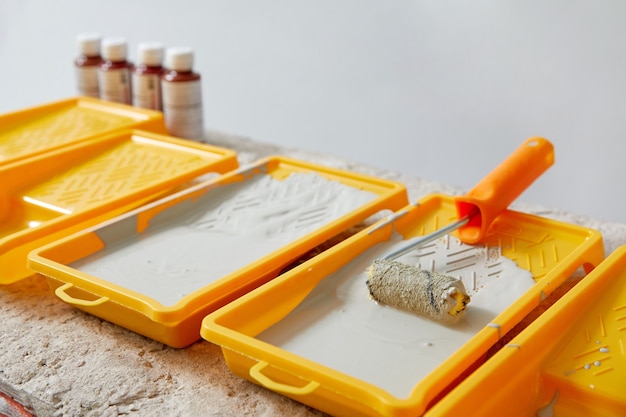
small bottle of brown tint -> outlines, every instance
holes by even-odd
[[[202,102],[201,75],[193,71],[193,65],[194,53],[192,49],[187,47],[167,48],[165,56],[165,71],[162,77],[163,110],[166,126],[171,135],[190,139],[201,140],[203,136],[203,115]]]
[[[79,54],[74,61],[77,91],[78,95],[99,98],[98,69],[102,61],[100,51],[101,36],[96,33],[84,33],[77,36],[77,42]]]
[[[161,79],[163,72],[162,62],[163,56],[163,44],[156,42],[146,42],[138,44],[138,54],[137,61],[132,74],[132,100],[134,106],[154,110],[162,110]]]
[[[127,41],[123,38],[105,38],[102,42],[102,55],[103,61],[99,68],[98,75],[100,94],[100,99],[126,104],[132,104],[131,89],[131,78],[132,64],[126,60],[127,50]]]

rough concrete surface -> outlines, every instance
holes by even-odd
[[[33,276],[20,282],[0,287],[0,391],[12,397],[38,416],[102,416],[135,415],[150,416],[322,416],[320,412],[234,376],[225,363],[219,347],[205,341],[200,341],[185,349],[174,349],[82,312],[60,301],[52,294],[43,278]],[[282,154],[341,168],[401,181],[408,186],[411,201],[432,192],[459,193],[459,189],[423,180],[403,177],[390,171],[361,165],[332,157],[293,149],[285,149],[241,138],[213,133],[207,136],[208,142],[237,150],[242,165],[269,154]],[[613,224],[542,207],[518,204],[515,208],[549,217],[598,229],[604,234],[606,255],[626,241],[626,225]]]

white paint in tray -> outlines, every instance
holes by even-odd
[[[246,181],[220,186],[209,191],[199,198],[186,200],[168,209],[151,219],[149,228],[141,234],[135,233],[136,223],[135,217],[105,227],[96,231],[107,246],[101,251],[75,262],[71,266],[90,275],[150,297],[165,306],[173,305],[183,297],[212,283],[258,260],[375,199],[377,194],[345,185],[313,173],[293,173],[285,179],[277,180],[268,175],[257,175]]]
[[[535,283],[531,274],[500,254],[499,249],[464,245],[458,239],[447,237],[402,257],[398,261],[443,273],[462,279],[469,294],[472,298],[464,318],[455,325],[451,326],[376,303],[370,298],[366,284],[367,277],[366,270],[373,260],[408,243],[403,241],[380,244],[359,256],[336,272],[328,276],[287,316],[257,336],[261,340],[318,363],[379,387],[398,398],[406,398],[415,386],[445,360],[452,355],[499,314],[511,305]]]

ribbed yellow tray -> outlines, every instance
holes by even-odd
[[[364,259],[370,262],[382,253],[394,231],[406,238],[425,235],[450,223],[457,216],[452,196],[434,195],[422,199],[418,205],[406,207],[389,218],[363,231],[206,317],[200,334],[207,340],[221,345],[226,361],[234,373],[265,387],[334,415],[411,416],[421,415],[457,383],[473,371],[482,361],[490,348],[579,267],[589,270],[602,261],[604,255],[601,236],[594,230],[508,210],[497,218],[488,232],[485,243],[533,274],[535,283],[497,316],[483,319],[479,308],[472,316],[485,323],[478,333],[468,335],[465,343],[448,356],[443,356],[440,363],[424,377],[413,377],[404,370],[409,364],[392,364],[393,352],[414,351],[413,357],[424,349],[438,350],[447,342],[438,340],[439,334],[425,334],[416,327],[390,331],[394,323],[383,323],[388,316],[391,321],[395,316],[373,308],[348,307],[346,300],[352,297],[368,298],[364,274],[365,268],[360,266]],[[289,333],[273,334],[290,345],[301,333],[307,340],[298,344],[315,356],[320,352],[337,352],[343,339],[358,337],[362,344],[371,339],[386,341],[389,351],[382,349],[375,351],[364,346],[341,360],[342,366],[349,362],[354,372],[349,374],[269,342],[259,334],[288,319]],[[392,394],[373,381],[357,377],[356,373],[369,373],[373,363],[386,363],[384,378],[403,378],[410,390],[406,397]],[[333,328],[344,328],[328,336],[321,335],[313,342],[308,329],[318,329],[322,322],[330,322]],[[396,332],[413,335],[412,342],[396,342]],[[455,415],[461,416],[469,412],[462,406]],[[491,394],[501,388],[495,385],[485,392]],[[482,401],[486,394],[482,392],[476,396],[475,401]],[[418,340],[431,340],[433,344],[424,345]],[[339,282],[355,283],[339,287]],[[317,296],[307,298],[315,289]]]
[[[119,217],[109,222],[38,249],[30,254],[29,266],[47,277],[51,287],[62,300],[92,314],[174,347],[183,347],[200,339],[200,323],[207,314],[276,276],[284,267],[313,248],[381,210],[395,210],[407,203],[406,189],[402,184],[283,157],[275,156],[172,195]],[[316,187],[319,183],[342,189],[338,192]],[[165,294],[155,288],[167,288]],[[295,182],[304,177],[305,183]]]
[[[33,274],[26,266],[27,255],[30,250],[138,206],[197,176],[211,172],[221,173],[237,168],[236,152],[230,150],[138,130],[126,130],[104,135],[67,146],[10,164],[0,165],[0,220],[0,283],[10,283]]]
[[[428,417],[440,417],[453,415],[476,416],[497,415],[524,416],[620,417],[626,415],[626,246],[622,246],[585,277],[541,316],[492,357],[477,371],[455,389],[427,414]]]
[[[0,166],[64,146],[91,138],[98,135],[121,129],[136,128],[166,134],[162,113],[87,97],[76,97],[0,115]]]

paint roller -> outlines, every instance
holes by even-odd
[[[545,138],[535,137],[527,140],[465,195],[454,198],[458,220],[428,235],[415,239],[409,244],[374,261],[369,267],[367,284],[371,297],[379,303],[446,323],[455,323],[464,313],[470,299],[461,280],[435,272],[425,270],[394,260],[405,254],[456,230],[459,238],[465,244],[476,244],[482,240],[492,222],[503,211],[529,186],[554,163],[554,154],[553,145]]]

